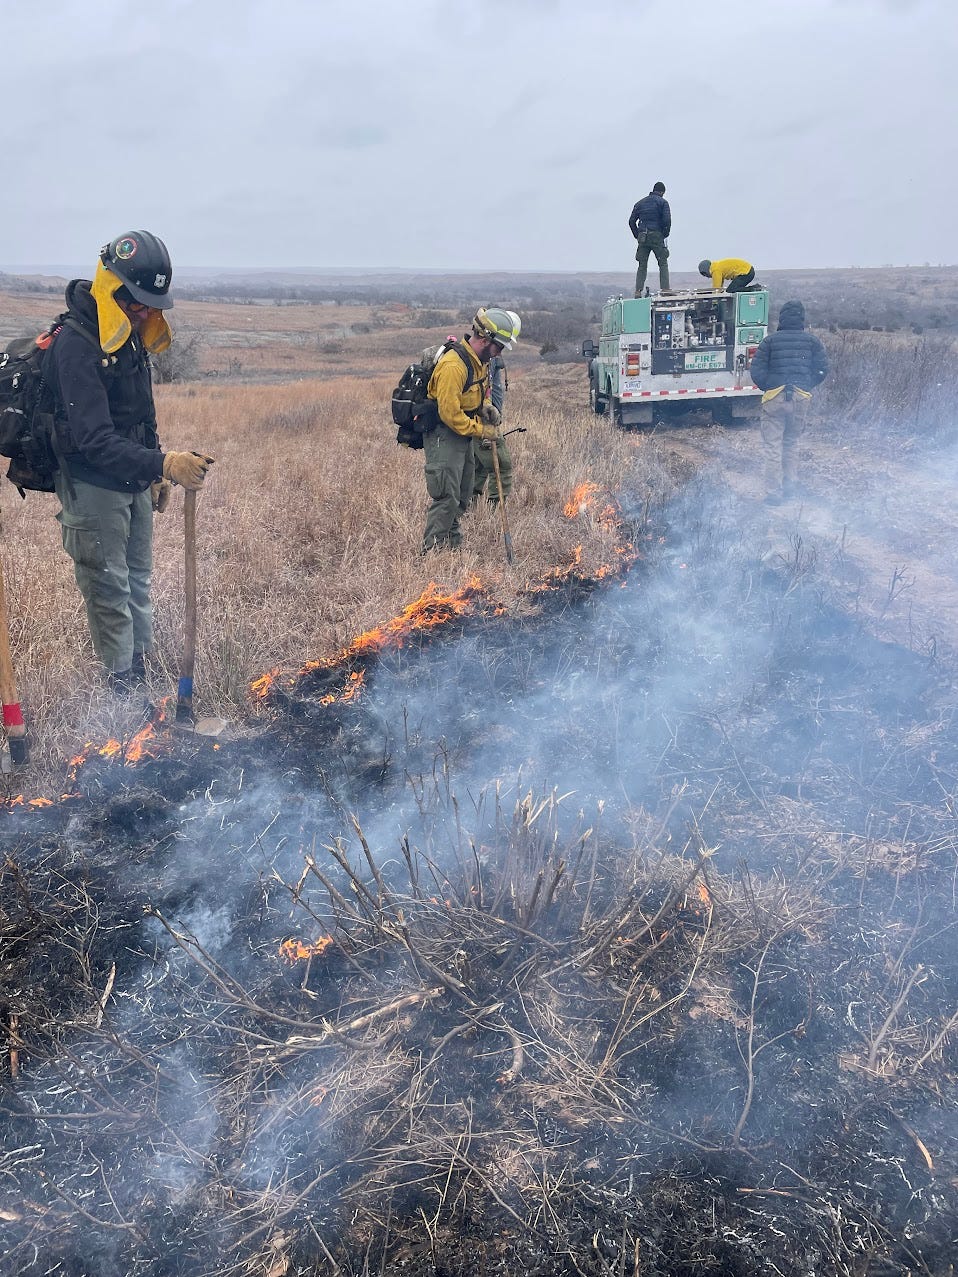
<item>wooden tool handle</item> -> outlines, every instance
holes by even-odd
[[[6,732],[12,762],[16,764],[26,763],[29,759],[26,731],[19,700],[10,647],[3,571],[0,566],[0,697],[3,725]]]
[[[499,506],[505,550],[507,561],[511,566],[514,562],[514,551],[505,508],[505,502],[501,478],[498,453],[498,441],[493,440],[491,445],[494,474],[499,498]]]

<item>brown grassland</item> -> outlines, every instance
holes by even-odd
[[[393,616],[432,581],[452,592],[475,574],[508,607],[523,608],[523,588],[574,558],[579,545],[584,574],[614,560],[614,533],[597,520],[564,518],[563,508],[577,485],[587,479],[610,491],[638,461],[633,439],[603,431],[583,446],[569,447],[573,431],[582,431],[583,398],[567,394],[570,369],[541,366],[528,347],[516,357],[508,417],[528,430],[513,440],[518,476],[509,515],[517,562],[506,566],[498,518],[483,507],[470,516],[464,553],[419,558],[425,502],[421,455],[397,447],[388,407],[389,393],[403,364],[436,335],[414,327],[404,309],[394,313],[391,324],[342,340],[343,329],[370,320],[369,310],[336,308],[334,350],[322,350],[328,338],[307,327],[332,312],[309,307],[250,307],[184,302],[176,310],[178,323],[204,335],[204,362],[224,375],[157,387],[158,418],[165,447],[208,449],[217,462],[199,503],[197,710],[241,722],[257,712],[249,683],[274,668],[296,671],[304,662],[333,655],[352,638]],[[5,778],[9,793],[27,785],[30,797],[60,793],[65,763],[88,742],[135,731],[139,719],[106,693],[91,647],[71,564],[60,548],[56,497],[31,493],[26,500],[5,484],[2,549],[14,663],[32,744],[30,776]],[[174,692],[182,639],[182,495],[176,492],[166,515],[156,517],[154,590],[157,659],[150,690],[157,699]],[[2,308],[24,328],[49,320],[49,300],[6,297]],[[233,349],[242,367],[270,379],[259,383],[228,377]],[[243,327],[247,319],[256,321],[255,337]]]

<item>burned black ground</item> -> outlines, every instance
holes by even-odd
[[[958,1231],[958,1133],[955,1120],[956,857],[954,819],[958,756],[952,673],[926,654],[877,642],[836,606],[800,554],[763,566],[743,552],[732,511],[702,519],[703,493],[688,491],[655,562],[604,588],[546,595],[536,618],[479,616],[363,662],[367,686],[355,702],[320,705],[348,671],[316,672],[278,696],[276,721],[258,737],[221,745],[184,741],[133,768],[99,758],[80,768],[77,797],[44,811],[7,814],[0,900],[0,975],[10,1063],[2,1100],[3,1224],[11,1272],[102,1275],[352,1272],[602,1274],[950,1274]],[[290,964],[278,955],[283,939],[310,945],[326,932],[335,940],[322,954]]]

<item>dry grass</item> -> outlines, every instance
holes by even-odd
[[[387,408],[397,362],[380,359],[373,333],[369,361],[387,372],[262,386],[204,382],[158,388],[157,404],[165,447],[208,449],[218,460],[199,504],[199,633],[196,676],[198,710],[240,720],[255,712],[247,697],[249,682],[276,666],[294,670],[308,660],[332,655],[358,634],[391,617],[433,581],[453,591],[475,574],[508,607],[521,607],[524,587],[574,559],[581,545],[581,570],[588,575],[615,561],[615,528],[586,512],[569,521],[562,511],[576,485],[587,479],[610,491],[646,457],[632,439],[595,426],[579,396],[557,393],[552,381],[568,373],[534,365],[513,378],[509,425],[521,420],[529,432],[512,439],[518,477],[509,511],[517,563],[505,564],[498,518],[487,508],[468,515],[464,553],[418,557],[426,504],[421,455],[397,447]],[[13,790],[35,795],[60,793],[65,763],[85,742],[136,730],[140,711],[123,708],[105,693],[89,643],[82,604],[72,580],[72,565],[60,548],[56,498],[33,494],[24,502],[5,484],[2,557],[19,689],[33,744],[30,774],[13,778]],[[182,494],[176,493],[167,514],[156,519],[154,588],[158,669],[150,689],[157,698],[174,691],[181,643],[182,603]],[[405,353],[423,345],[423,333],[406,333]],[[356,338],[349,359],[357,362]]]

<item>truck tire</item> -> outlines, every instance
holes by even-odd
[[[625,429],[620,402],[610,395],[609,402],[609,423],[613,429]]]
[[[590,406],[594,414],[599,415],[603,415],[606,413],[608,402],[605,398],[599,395],[595,377],[593,375],[590,379],[590,387],[589,392]]]

